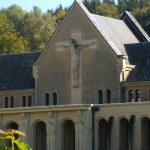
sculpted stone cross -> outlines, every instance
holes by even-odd
[[[78,86],[79,88],[79,76],[80,60],[80,50],[83,49],[87,48],[91,48],[96,45],[96,44],[95,40],[85,41],[81,43],[76,43],[78,42],[74,39],[70,39],[70,41],[68,42],[62,43],[58,43],[57,46],[57,51],[70,51],[71,53],[71,69],[73,80],[72,86],[77,88]]]

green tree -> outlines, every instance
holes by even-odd
[[[150,37],[150,5],[141,9],[139,8],[133,11],[132,10],[133,17],[134,15],[137,20],[148,34]]]
[[[122,13],[127,10],[128,10],[128,1],[126,0],[118,0],[118,8],[120,12],[121,13]]]
[[[114,5],[115,4],[114,0],[103,0],[103,3],[105,3],[109,5]]]
[[[26,40],[17,33],[12,31],[14,30],[13,29],[11,24],[12,24],[10,20],[8,20],[6,16],[4,14],[0,14],[0,23],[1,21],[0,26],[0,54],[5,53],[19,53],[24,52],[28,50],[28,44]]]
[[[150,0],[140,0],[139,3],[140,8],[148,7],[149,6],[150,8]]]
[[[100,4],[101,4],[99,0],[84,0],[83,3],[88,10],[92,13],[97,14],[97,6],[98,8]]]
[[[106,3],[104,3],[100,5],[97,9],[98,14],[100,15],[109,17],[114,18],[119,18],[120,16],[119,12],[116,6],[114,5],[110,5]]]
[[[128,10],[131,11],[135,9],[139,8],[139,1],[137,0],[128,0]]]
[[[51,13],[48,13],[43,15],[41,11],[38,7],[34,6],[33,9],[34,10],[30,12],[25,14],[23,24],[21,33],[27,40],[29,44],[31,51],[35,51],[42,50],[45,46],[55,29],[56,28],[55,17],[53,17]]]
[[[6,10],[4,7],[1,11],[1,13],[5,14],[8,19],[13,23],[14,30],[17,32],[21,32],[20,31],[22,27],[22,24],[25,13],[21,7],[16,5],[13,5],[7,8]]]

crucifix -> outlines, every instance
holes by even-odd
[[[62,43],[58,43],[57,46],[57,51],[70,51],[71,53],[71,70],[72,78],[73,82],[72,85],[74,88],[78,88],[80,84],[79,81],[80,83],[79,79],[80,73],[79,75],[80,65],[80,53],[81,49],[92,48],[93,48],[93,45],[95,49],[96,42],[95,40],[91,40],[85,41],[81,43],[82,42],[78,42],[74,39],[70,39],[69,42]]]

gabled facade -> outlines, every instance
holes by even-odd
[[[79,0],[75,0],[61,24],[57,29],[43,52],[20,54],[0,55],[0,105],[1,109],[0,118],[0,127],[4,129],[12,128],[21,130],[27,133],[27,137],[21,140],[28,143],[35,150],[129,150],[143,150],[150,149],[149,139],[150,139],[149,109],[150,105],[148,101],[150,101],[150,75],[149,71],[150,63],[149,59],[150,41],[149,37],[135,19],[129,12],[125,12],[120,20],[110,18],[102,16],[91,14]]]

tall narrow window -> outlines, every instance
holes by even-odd
[[[49,93],[45,93],[45,104],[46,106],[50,105],[50,97]]]
[[[150,88],[148,92],[149,92],[149,102],[150,100]]]
[[[128,93],[128,100],[129,102],[133,102],[134,100],[134,94],[133,90],[129,90]]]
[[[98,104],[103,104],[103,91],[102,90],[98,90]]]
[[[12,109],[14,106],[14,97],[12,95],[10,98],[10,105]]]
[[[111,103],[111,90],[110,89],[106,89],[106,99],[107,103]]]
[[[8,108],[9,107],[8,98],[9,97],[5,97],[4,100],[5,108]]]
[[[137,89],[135,92],[135,102],[141,101],[141,94],[139,90]]]
[[[106,120],[104,119],[103,119],[99,121],[99,134],[98,132],[99,138],[98,137],[99,145],[98,143],[99,150],[107,150],[108,136],[108,125]]]
[[[30,94],[28,97],[28,106],[31,107],[32,105],[32,96]]]
[[[56,92],[53,92],[52,95],[52,103],[53,105],[57,105],[57,97],[58,97]]]
[[[127,119],[126,118],[122,118],[120,121],[119,128],[119,150],[129,150],[128,146],[129,148],[129,144],[131,141],[130,142],[131,139],[129,137],[129,124]]]
[[[25,107],[26,107],[26,96],[23,96],[22,99],[22,106]]]

